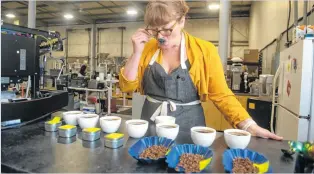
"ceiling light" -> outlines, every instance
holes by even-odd
[[[15,14],[10,13],[6,14],[6,17],[11,18],[15,18],[17,16],[13,15]]]
[[[68,19],[72,19],[73,17],[73,15],[71,14],[66,14],[65,13],[64,18]]]
[[[127,13],[129,15],[136,15],[137,13],[137,11],[135,10],[128,10]]]
[[[207,7],[211,10],[218,10],[220,6],[218,5],[220,4],[211,4]]]

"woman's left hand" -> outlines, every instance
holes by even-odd
[[[263,128],[262,128],[259,126],[255,124],[251,125],[247,130],[249,132],[254,136],[255,136],[268,139],[268,138],[276,140],[281,140],[284,138],[279,136],[278,136]]]

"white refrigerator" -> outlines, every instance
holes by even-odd
[[[314,115],[314,78],[314,39],[307,39],[302,41],[301,41],[284,50],[280,54],[280,65],[276,73],[274,80],[275,85],[278,80],[278,96],[276,101],[273,97],[273,106],[277,106],[276,117],[276,129],[275,133],[284,137],[285,140],[304,141],[309,141],[314,140]]]

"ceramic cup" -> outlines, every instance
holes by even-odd
[[[148,125],[149,125],[148,121],[139,119],[132,119],[134,120],[130,120],[126,121],[126,128],[129,136],[133,138],[139,138],[143,137],[146,133],[148,129]]]
[[[104,116],[99,119],[101,128],[104,131],[102,132],[108,133],[112,133],[116,132],[119,128],[121,124],[121,118],[117,116]]]
[[[71,125],[77,125],[78,123],[77,121],[79,117],[80,116],[84,113],[80,111],[67,111],[69,112],[64,112],[63,115],[63,120],[64,120],[66,124]]]
[[[250,141],[251,137],[251,134],[248,132],[243,130],[237,129],[228,129],[224,131],[224,137],[225,141],[229,148],[234,148],[245,149],[248,145]]]
[[[78,122],[78,123],[81,128],[81,129],[90,128],[96,127],[97,124],[99,119],[99,115],[95,114],[84,114],[80,116],[79,115]]]
[[[192,127],[191,130],[191,137],[194,144],[202,146],[207,147],[211,146],[215,139],[216,135],[216,130],[212,128],[206,127],[198,126],[196,127]]]
[[[178,124],[164,123],[160,123],[156,125],[156,132],[159,137],[165,137],[169,139],[175,140],[179,132],[179,126]]]

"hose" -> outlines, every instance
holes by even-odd
[[[274,128],[273,121],[274,123],[274,116],[275,106],[277,106],[277,103],[274,102],[276,102],[275,97],[276,99],[275,94],[276,86],[277,78],[279,77],[281,69],[281,65],[279,65],[273,80],[272,99],[272,105],[271,118],[271,122],[270,126],[272,134],[273,133],[275,133]]]

